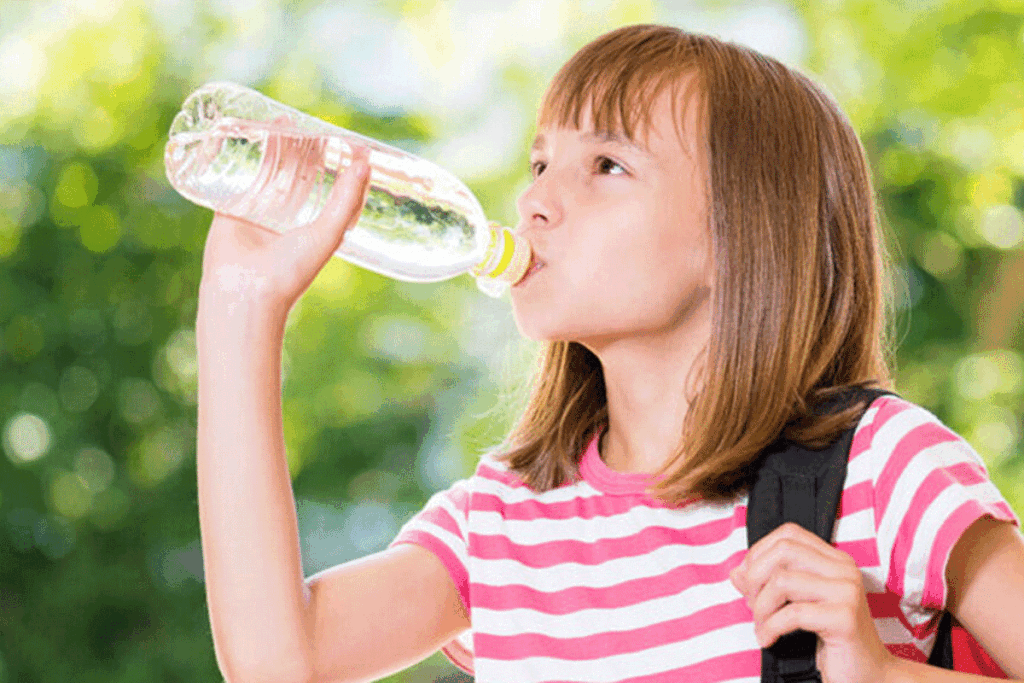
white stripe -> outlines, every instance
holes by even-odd
[[[758,649],[751,624],[738,624],[683,641],[651,648],[639,652],[603,657],[591,660],[571,661],[546,657],[538,657],[509,661],[478,658],[476,669],[480,680],[506,683],[555,679],[603,683],[668,671],[702,662],[719,656],[749,649]],[[741,679],[756,681],[760,679]]]
[[[944,442],[923,448],[914,454],[897,477],[886,510],[882,511],[882,518],[876,521],[878,525],[878,547],[883,564],[888,564],[901,523],[908,511],[914,496],[927,476],[933,471],[935,462],[948,462],[951,448],[957,452],[961,448],[950,442]],[[926,411],[911,409],[890,420],[877,435],[872,445],[872,458],[876,458],[877,476],[880,476],[899,439],[917,426],[935,421]]]
[[[852,543],[872,539],[874,534],[874,514],[871,506],[853,513],[847,514],[837,519],[833,536],[836,543]]]
[[[475,479],[475,492],[494,495],[498,497],[506,504],[512,504],[524,502],[555,503],[569,501],[579,498],[599,498],[605,495],[581,481],[570,486],[564,486],[542,493],[537,493],[525,486],[515,487],[485,476],[481,475]]]
[[[928,507],[915,530],[904,579],[904,596],[917,604],[921,601],[928,570],[927,564],[930,559],[941,526],[950,516],[966,502],[977,501],[983,504],[994,504],[1003,500],[997,489],[987,481],[966,487],[955,482],[943,490]],[[933,612],[925,611],[922,616],[929,616]],[[943,570],[943,586],[946,583]],[[916,625],[922,623],[911,621]]]
[[[897,617],[885,617],[881,618],[873,618],[874,624],[882,642],[888,645],[907,644],[919,645],[919,641],[916,640]]]

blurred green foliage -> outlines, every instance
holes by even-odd
[[[219,681],[203,591],[194,469],[196,380],[194,324],[202,251],[211,214],[176,195],[163,176],[162,149],[171,119],[200,80],[155,23],[153,3],[56,3],[57,10],[78,7],[76,18],[46,32],[24,28],[34,3],[2,3],[0,146],[0,459],[0,683]],[[874,169],[879,206],[907,285],[901,305],[897,391],[930,409],[977,448],[1015,510],[1024,510],[1020,417],[1024,391],[1020,327],[1024,308],[1024,85],[1024,10],[1019,3],[950,0],[916,4],[843,0],[794,4],[807,32],[806,69],[835,94],[860,131]],[[299,510],[306,574],[381,549],[436,488],[471,472],[480,449],[498,440],[510,424],[532,347],[509,340],[507,305],[484,299],[466,278],[430,285],[401,284],[333,259],[291,314],[285,349],[284,429]],[[283,54],[246,84],[321,118],[414,151],[442,136],[442,118],[416,111],[382,112],[329,85],[319,64]],[[469,182],[491,217],[513,222],[512,200],[527,178],[528,124],[514,160]],[[622,22],[660,20],[654,3],[610,2],[583,23],[570,20],[584,5],[566,2],[563,54]],[[498,70],[499,86],[530,116],[559,59],[538,63],[513,51]],[[428,34],[456,8],[419,0],[381,5],[392,20]],[[240,30],[222,16],[201,7],[188,28],[193,54],[204,54],[226,32]],[[388,681],[458,680],[454,667],[437,654]],[[294,21],[319,3],[280,2],[280,20]],[[717,1],[707,5],[720,13],[734,5]]]

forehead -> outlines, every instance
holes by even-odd
[[[626,136],[625,133],[607,130],[599,131],[588,125],[585,125],[579,129],[573,130],[583,142],[599,143],[616,146],[646,156],[652,156],[652,152],[645,141],[635,141]],[[542,129],[535,137],[530,151],[542,151],[545,147],[550,133],[549,129]]]
[[[533,150],[542,150],[550,133],[558,129],[575,131],[583,142],[605,143],[660,160],[666,158],[675,158],[681,153],[692,161],[702,155],[705,135],[703,131],[702,100],[689,84],[681,84],[677,87],[665,87],[649,102],[637,104],[644,110],[634,114],[631,121],[610,122],[607,115],[597,117],[604,119],[602,128],[598,128],[594,118],[594,107],[589,100],[580,105],[577,127],[570,121],[539,121],[537,135],[532,146]]]

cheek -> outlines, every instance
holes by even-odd
[[[613,277],[616,282],[637,284],[668,279],[691,279],[694,271],[704,263],[706,248],[689,225],[667,219],[668,214],[638,210],[619,216],[618,222],[610,224],[601,239],[594,239],[583,246],[582,259],[573,259],[573,265],[589,269],[587,274],[594,276],[594,270],[601,269],[604,275]]]
[[[619,238],[602,246],[600,260],[609,265],[595,278],[599,284],[597,288],[610,299],[605,302],[594,301],[594,306],[613,307],[618,315],[635,320],[640,325],[675,316],[680,308],[703,296],[700,292],[711,285],[708,249],[704,226],[667,220],[665,215],[650,217],[651,223],[626,233],[620,233]]]

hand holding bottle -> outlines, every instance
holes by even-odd
[[[252,222],[216,212],[206,239],[203,257],[200,300],[221,302],[228,306],[243,304],[256,306],[283,319],[337,249],[346,233],[358,220],[368,193],[370,169],[368,161],[369,150],[362,149],[355,152],[352,163],[332,188],[324,209],[314,221],[282,234]]]

